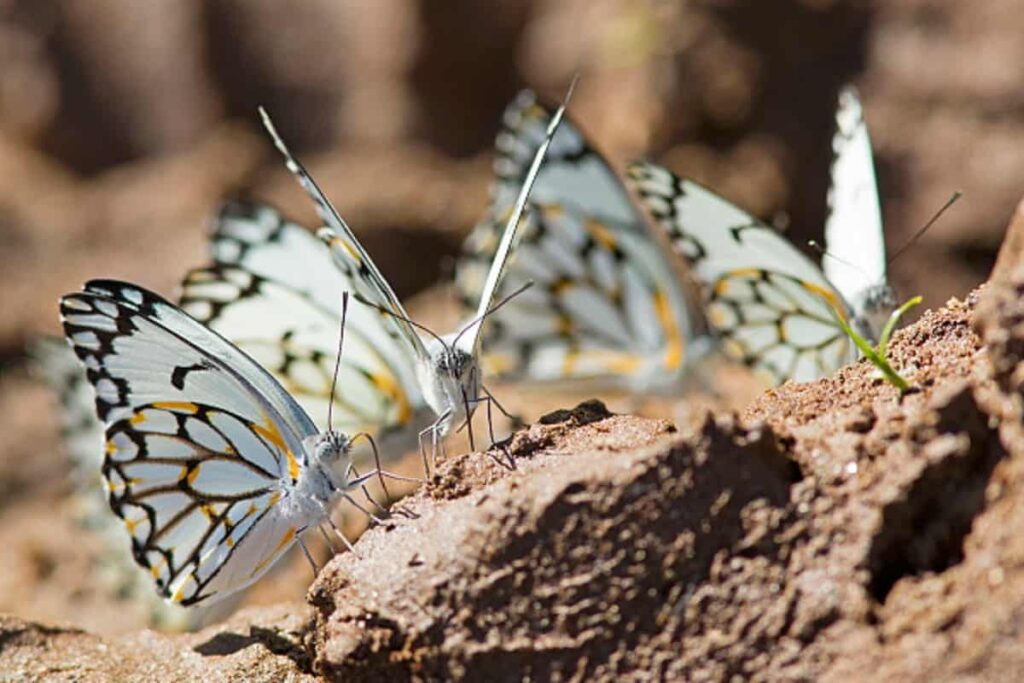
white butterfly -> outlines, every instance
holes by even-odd
[[[837,323],[834,315],[844,316],[866,339],[875,340],[896,303],[886,279],[884,241],[870,146],[861,107],[854,91],[847,87],[840,95],[833,149],[835,154],[829,198],[830,214],[826,227],[827,249],[824,270],[769,227],[703,187],[650,163],[636,163],[628,170],[632,186],[703,287],[709,324],[722,341],[724,351],[729,355],[771,375],[779,383],[791,378],[801,382],[832,373],[840,366],[858,359],[859,352]]]
[[[332,408],[335,426],[344,434],[367,433],[375,437],[384,453],[405,451],[407,436],[428,421],[430,412],[419,389],[414,367],[394,329],[374,312],[358,306],[349,311],[346,329],[346,352],[341,361],[337,386],[342,389],[331,397],[339,321],[337,307],[343,291],[355,289],[352,280],[335,266],[328,249],[308,230],[284,219],[276,210],[262,205],[236,201],[227,203],[219,213],[211,240],[213,265],[189,272],[182,285],[180,307],[194,318],[224,336],[268,370],[282,384],[321,429],[327,429],[328,406]]]
[[[639,392],[676,389],[694,352],[692,343],[701,331],[701,315],[690,305],[687,290],[619,179],[571,121],[566,120],[555,134],[545,164],[538,175],[531,199],[532,208],[500,293],[507,294],[528,280],[538,285],[511,301],[486,321],[484,360],[490,370],[508,379],[614,386]],[[467,238],[457,269],[456,282],[463,304],[468,307],[480,297],[487,265],[492,262],[503,222],[527,173],[527,163],[544,139],[551,115],[530,91],[522,91],[505,111],[502,130],[496,140],[495,182],[489,213]]]
[[[443,336],[436,335],[411,320],[395,294],[357,238],[306,170],[295,159],[277,133],[266,113],[261,110],[265,126],[286,160],[287,166],[315,203],[319,216],[328,225],[317,234],[329,246],[335,263],[351,284],[354,296],[380,315],[385,322],[393,327],[402,344],[402,354],[414,363],[420,390],[437,419],[419,434],[426,468],[426,458],[423,440],[429,434],[433,453],[437,453],[452,426],[469,421],[478,403],[494,401],[483,385],[478,361],[481,345],[480,332],[483,320],[492,313],[499,285],[513,247],[526,202],[554,133],[560,122],[569,98],[567,94],[566,100],[551,121],[535,154],[529,171],[519,189],[514,209],[508,219],[483,285],[474,317],[456,331]],[[425,340],[417,333],[417,327],[430,335]]]
[[[238,346],[281,382],[322,431],[328,429],[328,405],[342,434],[366,433],[376,437],[385,454],[402,447],[391,438],[403,440],[408,427],[422,423],[427,410],[415,378],[415,371],[377,315],[357,308],[349,312],[347,352],[340,360],[338,385],[344,389],[331,394],[339,319],[336,307],[348,285],[344,275],[333,264],[329,252],[311,232],[282,218],[274,208],[235,200],[224,205],[216,219],[211,239],[212,265],[189,272],[183,282],[180,303],[182,309]],[[105,428],[95,415],[94,394],[77,362],[59,363],[61,356],[47,353],[44,368],[51,373],[71,374],[75,382],[62,381],[62,385],[81,387],[74,395],[61,391],[65,431],[80,477],[90,484],[100,476]],[[369,454],[357,448],[349,455],[361,467],[367,464]],[[110,513],[92,516],[106,519]],[[163,611],[155,615],[165,622]]]
[[[135,562],[149,570],[160,591],[169,601],[186,605],[218,601],[256,581],[306,531],[327,520],[331,504],[371,475],[356,476],[348,456],[349,439],[336,431],[320,432],[302,408],[267,371],[229,342],[160,297],[137,286],[116,281],[98,280],[88,282],[81,293],[67,294],[60,302],[65,335],[84,367],[95,392],[97,414],[106,427],[103,472],[110,506],[123,520],[131,539]]]

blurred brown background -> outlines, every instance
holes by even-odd
[[[92,276],[120,276],[169,294],[185,268],[203,262],[205,225],[223,195],[242,193],[270,200],[295,218],[314,226],[313,209],[285,171],[258,124],[255,107],[262,103],[404,297],[441,281],[459,244],[486,203],[492,141],[503,106],[524,85],[557,99],[576,70],[583,76],[570,112],[616,165],[644,155],[706,183],[753,213],[787,227],[797,244],[819,237],[824,218],[833,109],[837,89],[848,80],[860,87],[874,144],[890,250],[900,246],[958,188],[965,198],[890,269],[900,295],[922,294],[932,307],[984,280],[1024,181],[1024,14],[1015,0],[887,0],[874,3],[831,0],[530,0],[399,0],[286,2],[282,0],[0,0],[0,507],[0,608],[39,618],[74,620],[102,628],[97,612],[68,607],[83,596],[74,534],[55,506],[67,484],[47,392],[25,372],[24,342],[40,333],[58,333],[56,298]]]

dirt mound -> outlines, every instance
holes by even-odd
[[[0,666],[29,678],[44,674],[97,676],[161,673],[167,678],[212,675],[301,679],[312,672],[336,680],[468,679],[473,680],[614,680],[656,677],[671,679],[855,680],[869,669],[876,680],[1011,679],[1024,668],[1019,645],[1024,586],[1024,469],[1019,366],[1024,340],[1024,270],[1008,266],[984,290],[932,312],[896,335],[889,355],[915,387],[902,396],[863,361],[817,383],[788,385],[766,393],[739,416],[708,416],[702,428],[683,437],[667,422],[611,414],[596,400],[549,415],[488,454],[469,454],[444,462],[432,480],[359,541],[356,554],[341,555],[328,564],[310,590],[311,617],[295,606],[244,612],[226,624],[191,636],[165,637],[150,633],[111,639],[6,620]]]
[[[829,379],[767,391],[739,416],[707,416],[702,428],[683,436],[668,422],[611,414],[597,400],[548,415],[488,454],[466,454],[443,463],[431,481],[361,539],[355,553],[334,558],[310,589],[311,617],[296,606],[244,612],[226,624],[191,636],[165,637],[149,633],[109,639],[7,619],[2,625],[4,669],[30,678],[44,674],[110,676],[161,674],[170,679],[202,675],[303,677],[314,672],[337,680],[429,679],[552,680],[660,677],[675,679],[853,680],[869,669],[881,680],[960,678],[1005,679],[1024,669],[1018,624],[1024,601],[1024,517],[1024,444],[1021,413],[1024,347],[1024,267],[1006,254],[992,282],[963,301],[953,300],[895,335],[889,357],[915,387],[902,396],[865,361],[846,367]]]
[[[656,677],[692,680],[858,678],[866,667],[891,680],[965,674],[999,677],[1019,666],[1014,613],[1022,603],[1019,557],[1024,545],[1006,531],[1024,524],[1015,450],[1000,424],[1020,421],[989,375],[990,354],[971,327],[978,296],[952,302],[897,335],[890,356],[917,387],[902,397],[863,361],[824,381],[769,391],[738,419],[709,417],[699,434],[685,439],[655,420],[603,415],[595,404],[586,404],[517,436],[510,446],[517,459],[514,473],[476,455],[457,460],[399,510],[408,517],[373,530],[359,545],[365,557],[338,557],[321,576],[309,594],[316,608],[315,669],[340,680],[396,677],[565,680]]]

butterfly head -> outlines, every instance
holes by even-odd
[[[879,283],[864,290],[852,304],[855,314],[852,319],[854,329],[860,334],[873,343],[877,342],[883,327],[897,306],[896,294],[887,283]]]
[[[346,462],[351,448],[351,440],[347,435],[335,430],[329,430],[313,436],[309,445],[313,462],[327,478],[334,489],[345,489],[344,477],[340,474],[348,469]]]
[[[438,415],[450,415],[448,422],[459,421],[473,412],[475,401],[481,391],[480,382],[480,370],[472,350],[453,335],[449,335],[428,343],[429,367],[424,369],[421,385],[425,388],[425,399]]]
[[[316,461],[325,465],[332,466],[338,462],[343,457],[347,455],[350,449],[350,439],[344,434],[334,430],[329,430],[318,435],[314,443],[313,450]]]

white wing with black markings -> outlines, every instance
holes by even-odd
[[[617,176],[571,121],[565,120],[554,135],[531,194],[531,210],[521,231],[520,243],[509,264],[498,296],[503,296],[532,280],[536,286],[512,300],[487,320],[484,329],[484,363],[488,371],[509,379],[545,382],[589,382],[628,387],[641,391],[662,387],[676,387],[684,367],[689,344],[700,334],[701,315],[691,306],[684,287]],[[467,239],[458,263],[456,282],[463,305],[469,310],[480,299],[486,271],[493,262],[504,222],[524,180],[528,163],[544,139],[552,114],[525,90],[510,104],[503,117],[503,127],[496,140],[495,182],[490,210]]]
[[[334,264],[328,250],[309,230],[283,219],[275,209],[256,204],[231,201],[221,210],[211,242],[214,264],[189,273],[182,284],[181,308],[231,341],[265,367],[282,384],[322,430],[326,430],[327,407],[333,399],[335,426],[344,433],[367,432],[373,434],[406,428],[424,406],[416,379],[414,364],[395,328],[373,311],[360,306],[350,309],[346,329],[346,352],[340,362],[339,390],[331,397],[331,390],[342,292],[355,289],[349,279]]]
[[[654,164],[637,163],[630,166],[629,179],[653,218],[666,232],[677,252],[684,258],[703,289],[708,323],[722,342],[725,354],[767,374],[778,384],[790,378],[802,382],[825,375],[858,357],[857,349],[836,322],[836,315],[850,317],[850,306],[827,280],[821,268],[774,230],[707,189]]]
[[[87,283],[82,292],[65,296],[60,303],[65,333],[95,390],[97,411],[106,428],[103,470],[110,505],[130,534],[135,561],[150,571],[161,593],[172,602],[188,605],[219,599],[254,582],[318,516],[291,494],[308,462],[303,440],[318,433],[315,426],[287,393],[260,365],[173,305],[140,287],[120,282],[99,280]]]

